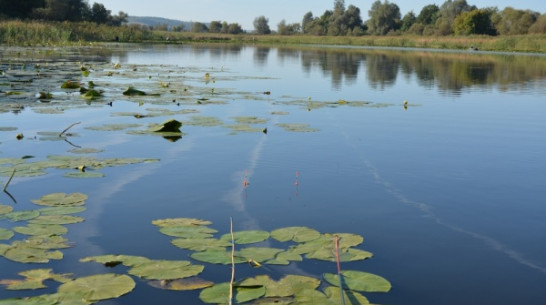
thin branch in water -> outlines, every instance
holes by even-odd
[[[60,137],[71,128],[76,125],[81,124],[81,122],[77,122],[75,123],[74,123],[69,126],[60,133],[59,132],[59,137]]]
[[[232,268],[230,285],[229,298],[229,305],[232,305],[233,301],[233,289],[235,274],[235,263],[234,259],[235,251],[235,247],[233,229],[233,220],[231,216],[230,219],[230,231],[232,243],[231,260]]]
[[[16,171],[16,169],[14,168],[12,173],[10,177],[4,186],[3,190],[4,192],[8,189],[7,188],[14,176]]]
[[[17,202],[15,198],[6,190],[2,191],[9,196],[12,201],[16,204],[17,204]]]
[[[340,265],[339,250],[339,239],[338,235],[335,235],[334,244],[335,242],[335,253],[337,266],[337,270],[339,282],[340,291],[341,299],[341,304],[344,305],[345,305],[344,294],[342,277]]]

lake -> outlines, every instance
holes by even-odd
[[[173,46],[111,44],[93,47],[47,48],[0,47],[0,182],[7,192],[0,193],[0,242],[0,280],[23,279],[19,272],[47,267],[57,274],[72,273],[74,278],[109,273],[128,275],[137,285],[130,293],[97,304],[200,304],[200,290],[172,291],[155,288],[121,259],[106,266],[93,262],[80,262],[82,258],[108,254],[140,256],[155,260],[185,260],[205,266],[199,278],[217,283],[230,282],[231,264],[201,263],[190,256],[199,251],[174,246],[174,237],[161,233],[155,219],[186,218],[206,220],[214,238],[230,233],[230,216],[234,231],[258,230],[270,232],[284,227],[304,227],[323,233],[352,233],[365,239],[350,246],[361,254],[368,250],[374,256],[365,260],[341,261],[341,270],[356,270],[381,276],[393,285],[389,292],[362,292],[373,304],[545,304],[546,290],[546,55],[527,54],[317,46],[283,47],[206,44]],[[57,223],[68,231],[50,235],[65,237],[67,247],[44,247],[61,252],[62,258],[52,254],[46,263],[23,263],[15,245],[41,233],[25,234],[19,226],[50,225],[42,202],[36,205],[32,201],[57,192],[86,194],[85,210],[72,215],[74,222]],[[337,273],[331,250],[327,259],[313,259],[309,252],[286,264],[267,264],[263,258],[261,268],[245,263],[235,265],[236,280],[265,274],[276,281],[289,273],[323,280],[323,273]],[[49,288],[34,290],[8,290],[0,285],[0,300],[53,294],[65,284],[50,280],[43,282]],[[101,93],[99,98],[82,98],[78,89],[61,89],[67,79]],[[269,238],[252,246],[287,249],[299,243]],[[171,118],[183,124],[180,130],[149,131]],[[147,95],[128,94],[130,86]],[[282,297],[277,303],[288,304],[293,300]],[[341,235],[340,244],[352,237]],[[329,285],[321,280],[320,290]],[[252,253],[245,261],[259,256]],[[12,299],[0,304],[15,304]]]

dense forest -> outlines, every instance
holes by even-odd
[[[530,10],[521,10],[508,7],[501,10],[496,7],[479,8],[474,5],[468,4],[466,0],[447,0],[440,6],[433,4],[424,6],[418,14],[412,11],[402,16],[398,5],[387,0],[373,2],[367,13],[368,19],[364,21],[360,8],[353,5],[346,6],[344,0],[335,0],[331,10],[327,10],[320,16],[314,16],[312,12],[307,12],[302,18],[301,23],[288,23],[284,20],[278,23],[276,32],[270,28],[269,19],[265,16],[255,17],[253,34],[262,34],[332,36],[395,35],[407,34],[429,36],[462,35],[505,35],[546,34],[546,14]],[[122,11],[116,15],[99,3],[90,4],[85,0],[28,0],[22,1],[0,0],[0,20],[8,19],[51,21],[67,21],[76,22],[85,21],[114,26],[120,26],[126,23],[128,15]],[[241,34],[245,32],[238,23],[228,23],[224,21],[213,21],[206,23],[194,22],[189,26],[177,26],[157,25],[148,29],[180,32]]]

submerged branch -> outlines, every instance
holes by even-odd
[[[59,132],[59,137],[60,137],[65,133],[71,128],[76,125],[81,124],[81,122],[78,122],[74,123],[69,126],[60,133]]]
[[[14,176],[16,171],[16,169],[14,168],[12,173],[10,177],[6,183],[3,188],[3,191],[6,192],[7,188]]]
[[[233,304],[233,287],[235,275],[235,260],[234,262],[235,247],[233,231],[233,220],[231,216],[230,219],[230,231],[232,243],[231,260],[232,268],[230,285],[229,298],[229,305]]]

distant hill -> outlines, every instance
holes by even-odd
[[[167,24],[169,29],[175,26],[183,25],[185,30],[190,30],[192,22],[189,22],[177,20],[158,17],[146,17],[132,16],[128,16],[128,24],[139,24],[149,26],[154,26]]]

